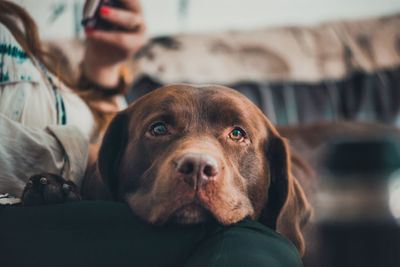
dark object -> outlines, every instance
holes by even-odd
[[[149,76],[144,75],[139,77],[135,79],[130,91],[129,92],[126,96],[127,103],[131,103],[135,101],[144,95],[162,86],[162,84]]]
[[[54,204],[80,200],[81,198],[80,194],[79,189],[73,182],[67,181],[60,176],[53,174],[47,173],[43,173],[45,174],[40,174],[30,177],[24,189],[21,199],[24,206],[42,205],[49,204]]]
[[[400,266],[400,228],[389,209],[388,192],[388,181],[392,173],[400,167],[400,152],[398,148],[398,144],[389,138],[380,136],[374,139],[346,140],[331,144],[328,150],[327,166],[332,174],[322,178],[321,197],[318,201],[319,205],[315,212],[321,216],[318,227],[320,234],[319,266],[334,267],[339,266],[343,267],[358,266],[371,267],[375,266],[396,267]]]
[[[256,222],[247,219],[229,227],[224,227],[212,221],[206,224],[187,226],[172,224],[161,227],[152,226],[136,217],[131,211],[128,205],[123,203],[98,201],[83,201],[67,203],[60,205],[52,205],[36,207],[0,207],[0,236],[1,266],[8,266],[133,266],[253,266],[296,267],[303,266],[297,250],[292,243],[272,230]]]
[[[400,168],[400,154],[398,144],[389,138],[385,138],[381,138],[350,140],[343,140],[331,145],[331,148],[329,152],[327,166],[332,172],[339,175],[342,174],[363,174],[366,179],[371,176],[371,172],[378,172],[384,175],[387,175]]]
[[[393,222],[384,221],[380,222],[335,222],[334,221],[321,224],[318,228],[322,234],[321,249],[323,253],[319,254],[321,257],[319,266],[330,267],[353,267],[357,266],[370,267],[396,267],[400,266],[400,231],[398,226]]]
[[[113,24],[101,18],[99,14],[101,6],[105,5],[113,7],[121,7],[121,5],[118,1],[110,0],[88,0],[85,5],[85,7],[83,13],[82,25],[85,27],[96,29],[109,30],[113,28],[114,26]]]

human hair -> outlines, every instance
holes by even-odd
[[[74,83],[66,78],[59,70],[59,64],[55,56],[43,48],[42,43],[40,39],[37,25],[34,20],[23,7],[9,1],[1,0],[0,3],[0,23],[7,27],[17,41],[26,53],[29,58],[33,61],[37,60],[46,67],[46,69],[55,75],[64,83],[71,88],[75,87]]]
[[[0,23],[7,27],[17,41],[30,59],[34,62],[37,60],[50,72],[82,98],[89,107],[97,123],[98,129],[99,131],[104,129],[114,114],[103,111],[95,103],[100,100],[107,101],[107,99],[102,99],[94,94],[97,92],[83,92],[79,90],[79,86],[76,80],[71,76],[61,72],[60,62],[56,56],[50,51],[45,50],[40,39],[37,25],[35,21],[23,7],[9,1],[4,0],[0,0]]]

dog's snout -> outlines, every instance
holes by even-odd
[[[177,171],[182,174],[185,182],[194,187],[203,185],[218,174],[218,169],[219,169],[217,161],[212,157],[208,155],[197,153],[187,153],[180,158],[177,162]]]

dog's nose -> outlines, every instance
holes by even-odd
[[[218,174],[218,164],[216,160],[212,157],[208,155],[197,153],[187,153],[177,160],[177,169],[179,173],[183,174],[184,181],[191,186],[198,187],[203,185]]]

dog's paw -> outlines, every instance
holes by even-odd
[[[62,203],[72,201],[76,201],[81,199],[78,186],[76,186],[72,181],[66,181],[63,177],[53,174],[46,173],[42,174],[31,176],[24,189],[21,199],[23,205],[28,206],[38,205],[53,204]]]

